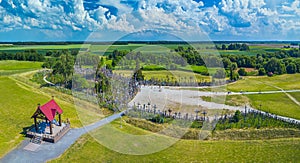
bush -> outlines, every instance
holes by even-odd
[[[258,76],[262,76],[266,75],[266,72],[264,68],[259,68],[258,74],[260,75]]]
[[[247,76],[247,73],[245,69],[243,68],[241,68],[238,70],[238,74],[241,76]]]

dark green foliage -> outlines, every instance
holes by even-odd
[[[46,84],[44,80],[43,81],[44,73],[42,72],[38,72],[34,74],[32,78],[31,80],[30,78],[30,80],[39,84],[43,84],[42,85]]]
[[[259,72],[258,70],[260,76],[262,76],[266,75],[266,72],[264,68],[259,68]]]
[[[287,73],[289,74],[293,74],[297,72],[297,66],[293,63],[289,63],[287,67],[286,68]]]
[[[218,122],[216,126],[216,130],[236,129],[251,128],[257,128],[255,129],[264,128],[293,128],[300,129],[300,126],[295,124],[290,123],[275,119],[262,114],[257,113],[253,113],[241,114],[241,112],[237,111],[233,117],[221,118]]]
[[[215,78],[220,79],[224,79],[226,77],[226,73],[224,69],[218,69],[214,75],[212,76]]]
[[[238,74],[242,76],[247,76],[247,73],[245,69],[244,68],[240,68],[238,71]]]
[[[231,44],[227,47],[229,48],[226,48],[226,45],[223,44],[222,46],[222,50],[235,50],[246,51],[250,51],[250,49],[248,45],[244,43],[243,44],[239,44],[235,43],[236,44]]]
[[[72,84],[72,77],[74,69],[74,64],[75,60],[74,56],[70,55],[69,51],[67,50],[63,51],[59,56],[60,57],[54,58],[48,58],[44,64],[43,63],[42,67],[52,69],[52,73],[50,74],[49,78],[52,83],[59,84],[64,86],[67,88],[71,88]]]
[[[231,119],[234,123],[238,123],[242,117],[241,112],[238,110],[237,110],[234,115],[232,119]]]
[[[136,66],[135,71],[132,78],[135,82],[139,82],[144,80],[144,74],[143,76],[142,71],[140,67],[139,61],[136,61]]]
[[[235,81],[240,77],[236,77],[239,75],[235,73],[235,71],[237,68],[238,67],[236,63],[232,63],[229,65],[230,75],[230,80]]]
[[[274,74],[283,74],[283,65],[282,65],[280,60],[276,58],[271,58],[265,65],[264,67],[267,72],[272,72]]]
[[[0,52],[0,60],[11,60],[28,61],[39,61],[41,62],[45,60],[45,59],[44,55],[39,53],[35,50],[26,50],[22,52],[12,53]]]

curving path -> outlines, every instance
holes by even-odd
[[[48,76],[44,76],[43,79],[47,84],[54,86],[55,84],[51,82],[46,79],[47,77]]]

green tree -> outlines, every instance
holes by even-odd
[[[143,76],[142,71],[140,65],[140,61],[138,60],[137,59],[136,64],[135,71],[133,75],[134,82],[135,81],[143,81],[144,79],[144,74]]]
[[[66,85],[68,81],[70,76],[73,74],[74,68],[73,70],[74,62],[74,57],[67,53],[60,56],[60,59],[58,59],[53,67],[53,74],[61,74],[64,78],[64,82]]]
[[[242,76],[247,76],[247,73],[245,69],[244,68],[240,68],[238,71],[238,74]]]
[[[215,78],[220,79],[224,79],[226,77],[226,73],[224,69],[217,69],[216,73],[212,76]]]
[[[73,87],[79,89],[89,88],[88,87],[88,83],[86,79],[82,77],[78,74],[74,74],[76,75],[73,75],[72,84]]]
[[[229,58],[226,57],[222,59],[223,63],[225,69],[227,69],[232,63]]]
[[[281,72],[281,64],[279,59],[275,58],[271,58],[266,64],[265,66],[265,70],[268,72],[276,73],[277,74],[281,74],[278,72]]]
[[[236,63],[235,62],[229,65],[230,75],[230,80],[233,80],[237,78],[234,78],[234,73],[237,68],[238,67]]]
[[[288,74],[292,74],[296,73],[297,69],[296,64],[292,63],[289,63],[287,67],[286,66],[286,71]]]
[[[226,50],[226,45],[222,44],[222,50]]]
[[[266,72],[264,68],[259,68],[258,73],[261,77],[262,76],[266,75]]]
[[[233,117],[233,121],[236,123],[240,121],[241,118],[242,120],[242,116],[240,111],[238,110],[237,110],[234,115]]]

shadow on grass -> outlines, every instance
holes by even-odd
[[[23,137],[26,137],[27,130],[28,131],[35,126],[33,125],[27,127],[23,127],[23,131],[19,133],[23,135]]]

